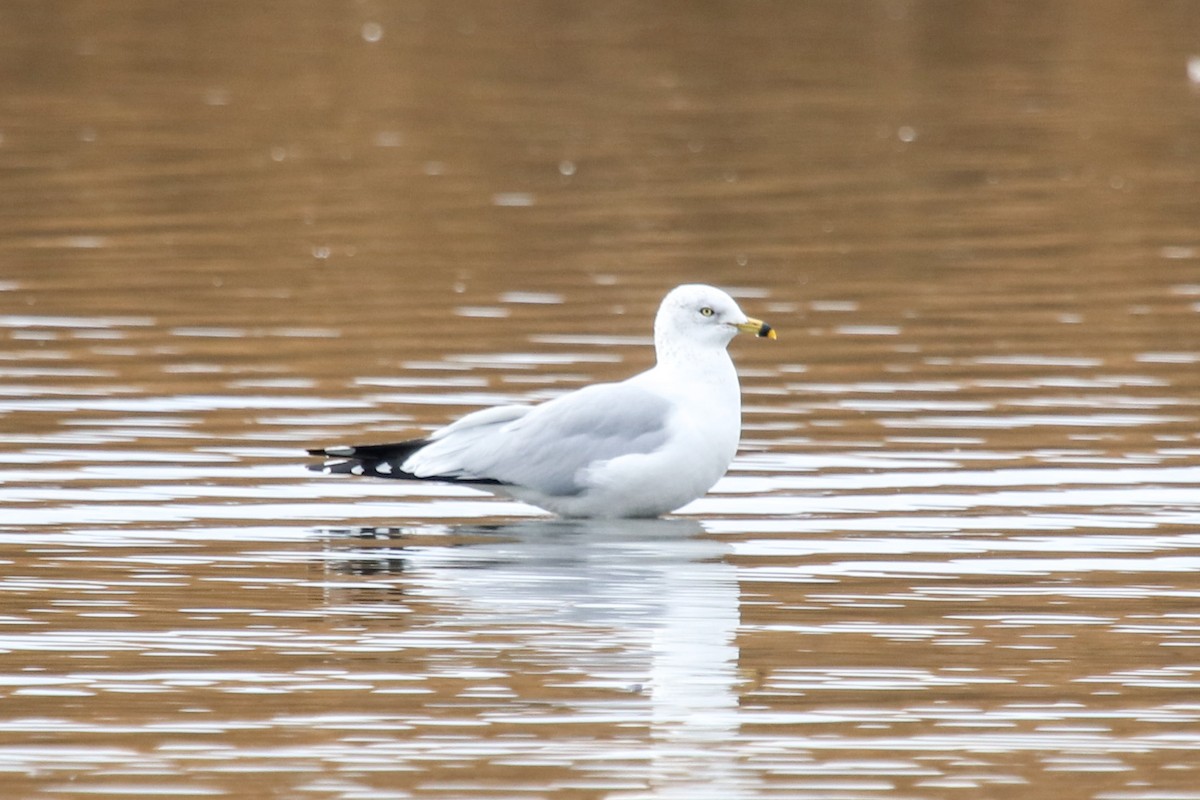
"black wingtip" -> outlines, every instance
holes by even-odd
[[[309,470],[326,474],[366,475],[385,478],[404,479],[415,479],[415,477],[401,470],[400,465],[414,452],[429,442],[425,438],[398,443],[358,445],[338,445],[319,448],[306,448],[308,455],[324,459],[323,462],[305,465]]]
[[[308,454],[314,456],[337,457],[337,458],[352,457],[356,455],[361,448],[353,446],[338,445],[322,448],[310,448],[306,450]]]
[[[346,474],[358,476],[363,475],[382,478],[481,485],[505,485],[500,481],[488,478],[465,477],[452,475],[420,477],[403,471],[401,466],[409,456],[429,443],[429,439],[417,439],[404,442],[378,445],[336,446],[321,448],[307,448],[307,453],[312,456],[325,458],[324,462],[305,465],[308,470],[328,474]]]

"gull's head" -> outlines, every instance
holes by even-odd
[[[667,294],[660,307],[655,320],[655,340],[659,350],[680,348],[687,343],[725,348],[738,332],[749,332],[761,337],[776,338],[775,330],[760,320],[748,317],[728,294],[714,287],[697,284],[688,284],[677,287]]]

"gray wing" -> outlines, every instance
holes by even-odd
[[[665,443],[672,404],[660,395],[627,383],[593,385],[535,407],[517,419],[466,442],[456,443],[454,433],[448,429],[446,436],[425,448],[409,463],[419,475],[423,465],[433,472],[464,474],[534,489],[545,494],[559,496],[576,494],[585,488],[580,481],[582,470],[596,463],[623,455],[651,453]]]

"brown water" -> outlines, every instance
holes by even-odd
[[[0,442],[0,793],[3,797],[570,798],[989,798],[1200,800],[1200,5],[1186,2],[540,3],[38,2],[0,4]],[[780,341],[734,343],[746,395],[744,451],[716,490],[667,521],[559,524],[523,506],[456,488],[322,477],[300,469],[302,446],[417,434],[482,404],[541,398],[647,367],[650,317],[664,290],[687,280],[722,284],[781,331]]]

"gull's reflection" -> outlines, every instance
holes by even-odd
[[[401,576],[406,602],[437,608],[437,628],[467,631],[480,640],[517,640],[517,660],[533,672],[585,675],[587,685],[642,691],[646,704],[619,703],[619,723],[644,723],[652,732],[651,765],[665,787],[678,786],[688,798],[729,797],[737,776],[734,761],[717,755],[737,735],[736,636],[739,620],[739,595],[735,568],[727,562],[728,544],[704,535],[704,528],[693,519],[596,521],[531,520],[500,526],[471,525],[441,529],[368,528],[337,532],[328,542],[345,556],[329,562],[330,567],[343,574]],[[356,546],[349,537],[370,540]]]

